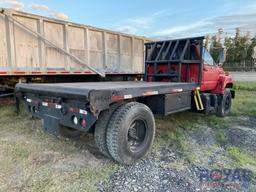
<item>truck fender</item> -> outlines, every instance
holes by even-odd
[[[218,83],[216,89],[215,88],[212,92],[216,94],[224,94],[225,89],[228,88],[233,88],[233,80],[231,75],[221,75],[219,78]]]

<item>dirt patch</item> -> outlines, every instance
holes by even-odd
[[[234,127],[228,130],[227,133],[228,140],[229,144],[233,145],[240,148],[254,152],[256,152],[256,130],[249,127],[241,126],[234,126]]]
[[[85,151],[81,154],[75,154],[66,156],[56,161],[56,163],[52,166],[56,169],[65,170],[67,171],[75,169],[79,169],[85,167],[96,168],[103,165],[104,164],[104,160],[101,160],[97,158],[91,153],[89,151]]]
[[[60,153],[50,151],[47,151],[43,152],[39,152],[33,153],[29,155],[28,160],[31,164],[36,165],[44,165],[48,163],[53,163],[57,160],[60,155]]]

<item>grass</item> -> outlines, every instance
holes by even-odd
[[[216,131],[215,134],[215,138],[218,143],[222,146],[226,145],[228,142],[227,135],[226,137],[226,132],[223,130],[218,130],[220,131]]]
[[[232,167],[235,168],[240,168],[247,169],[251,171],[252,171],[252,179],[255,180],[256,180],[256,156],[255,154],[251,154],[245,151],[240,149],[240,148],[232,146],[228,147],[227,150],[226,149],[228,155],[232,160],[233,158],[233,162],[231,164]]]
[[[228,155],[236,162],[236,165],[241,166],[256,165],[256,164],[255,160],[253,156],[248,154],[249,153],[244,152],[240,149],[237,147],[231,146],[229,147],[228,147],[226,151],[227,151]]]
[[[256,116],[256,106],[256,102],[255,98],[256,92],[256,82],[238,82],[240,81],[236,82],[234,88],[236,92],[236,97],[234,101],[233,99],[233,105],[232,114],[235,115],[245,115]]]
[[[251,91],[256,91],[256,82],[250,82],[242,81],[244,82],[240,81],[236,81],[238,82],[235,82],[234,87],[235,90],[240,91],[238,90],[242,91],[240,90]]]
[[[85,135],[82,139],[74,140],[63,138],[58,139],[44,133],[41,128],[41,121],[31,119],[23,112],[19,115],[14,114],[14,106],[0,106],[0,179],[0,191],[36,191],[40,192],[49,191],[96,191],[96,184],[101,181],[107,178],[116,170],[117,166],[112,162],[104,158],[97,159],[89,150],[95,150],[90,146],[93,141],[92,135]]]

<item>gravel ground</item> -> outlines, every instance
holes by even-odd
[[[217,145],[217,142],[214,137],[214,128],[210,126],[203,126],[199,129],[190,133],[185,133],[189,143],[190,144],[187,150],[192,154],[195,154],[195,158],[189,161],[186,157],[186,152],[181,152],[171,144],[162,146],[160,148],[160,152],[152,152],[144,159],[132,166],[122,166],[116,171],[105,181],[98,184],[98,191],[102,192],[109,191],[114,192],[125,191],[141,191],[145,192],[152,191],[164,192],[168,191],[173,192],[180,192],[209,191],[218,192],[225,191],[229,192],[240,191],[256,191],[256,184],[254,178],[249,184],[249,188],[241,187],[242,185],[247,183],[240,182],[238,188],[232,185],[231,187],[210,187],[201,182],[200,181],[200,175],[203,170],[209,170],[227,168],[230,166],[231,160],[227,155],[225,149],[229,146],[237,146],[248,150],[255,153],[256,135],[256,120],[254,117],[242,116],[238,118],[234,117],[228,117],[228,122],[234,122],[235,126],[232,124],[226,129],[227,141],[228,143],[223,146]],[[236,136],[241,134],[241,137]],[[211,182],[206,184],[211,185]]]

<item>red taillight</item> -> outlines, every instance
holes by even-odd
[[[80,121],[80,125],[83,127],[86,127],[86,120],[85,119],[81,119]]]

